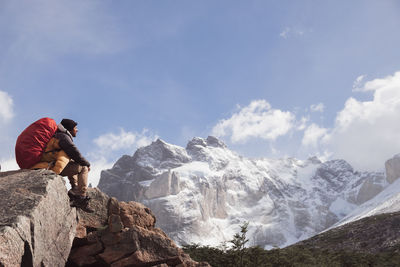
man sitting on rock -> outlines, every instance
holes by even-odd
[[[75,137],[78,131],[76,122],[69,119],[63,119],[60,124],[58,124],[57,129],[54,135],[47,144],[44,153],[42,154],[40,162],[34,165],[31,169],[39,169],[44,168],[49,169],[62,176],[67,176],[71,185],[71,190],[67,191],[71,202],[71,206],[80,208],[86,212],[93,212],[93,210],[89,208],[89,198],[86,194],[88,185],[88,173],[90,170],[90,163],[83,157],[78,149],[73,142],[73,137]]]
[[[54,138],[59,140],[58,145],[68,156],[71,159],[59,175],[63,176],[67,176],[71,185],[71,190],[68,191],[72,206],[78,207],[87,212],[93,212],[93,210],[88,206],[90,198],[86,195],[88,184],[88,173],[90,170],[90,164],[82,155],[73,142],[73,137],[75,137],[78,131],[77,124],[75,121],[68,119],[63,119],[59,125]]]

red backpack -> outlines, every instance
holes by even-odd
[[[45,149],[48,142],[54,135],[57,129],[57,123],[53,119],[49,118],[42,118],[33,123],[24,130],[18,137],[16,143],[15,150],[16,160],[18,164],[21,169],[28,169],[30,168],[40,161],[42,154]]]

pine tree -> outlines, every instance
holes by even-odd
[[[241,229],[240,233],[236,233],[233,238],[233,239],[229,241],[233,245],[232,248],[233,253],[235,257],[235,265],[238,266],[243,267],[243,257],[246,251],[246,249],[245,245],[250,240],[246,238],[246,234],[248,230],[247,227],[248,229],[249,222],[245,222],[241,227],[240,225]]]

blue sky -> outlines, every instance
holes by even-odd
[[[0,1],[0,161],[4,169],[13,169],[13,149],[18,134],[32,122],[42,117],[51,117],[59,121],[64,117],[78,121],[79,134],[75,141],[94,166],[90,177],[94,184],[101,169],[109,167],[123,154],[133,154],[137,147],[147,144],[158,137],[170,143],[184,146],[194,136],[206,137],[210,135],[217,135],[232,149],[247,157],[280,157],[291,156],[304,159],[311,155],[318,155],[321,159],[344,158],[360,169],[381,169],[386,159],[400,152],[399,130],[397,125],[400,118],[400,1],[381,1],[356,0],[352,1],[171,1],[11,1]]]

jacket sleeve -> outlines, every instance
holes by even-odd
[[[90,167],[90,163],[84,158],[78,149],[69,137],[68,137],[64,135],[59,137],[59,145],[62,150],[64,150],[67,155],[73,160],[79,164],[83,166],[87,166]]]

